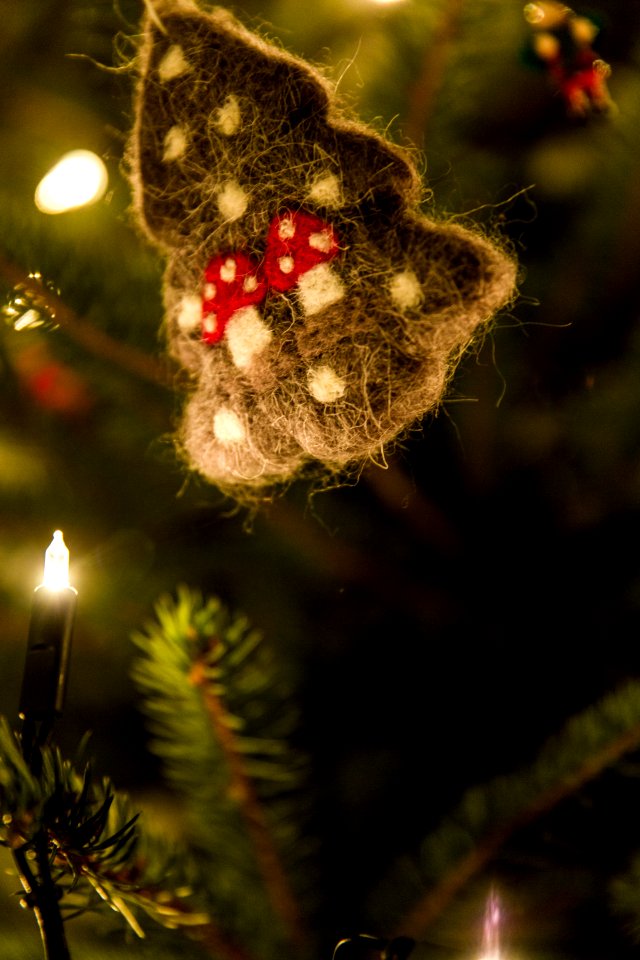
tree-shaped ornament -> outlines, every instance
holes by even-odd
[[[331,474],[362,465],[439,403],[455,362],[484,323],[512,296],[515,273],[513,261],[484,237],[457,224],[431,220],[420,213],[421,183],[409,154],[343,113],[329,82],[314,68],[249,32],[224,9],[202,12],[191,0],[146,0],[134,129],[129,155],[136,211],[145,232],[167,257],[165,280],[166,327],[170,351],[191,376],[192,388],[181,426],[180,445],[193,467],[227,492],[244,500],[288,481],[310,469]]]

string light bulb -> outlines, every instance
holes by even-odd
[[[35,203],[40,211],[49,214],[55,214],[64,212],[94,203],[104,196],[108,182],[107,168],[101,158],[91,151],[81,149],[69,152],[62,157],[41,180],[35,191]]]
[[[19,706],[20,715],[25,721],[50,723],[62,713],[66,687],[77,596],[76,590],[69,584],[69,552],[64,541],[62,531],[56,529],[51,543],[45,552],[43,582],[34,590],[22,688]]]
[[[503,954],[501,950],[501,934],[502,912],[499,897],[493,888],[488,895],[485,911],[483,927],[482,947],[480,960],[503,960]]]
[[[56,530],[53,534],[53,540],[45,552],[43,580],[42,585],[49,590],[58,591],[69,587],[69,551],[65,544],[62,530]]]

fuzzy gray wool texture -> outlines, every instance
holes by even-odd
[[[136,121],[127,154],[136,215],[145,233],[167,259],[164,287],[168,348],[189,375],[190,385],[177,441],[188,465],[238,500],[258,499],[305,473],[331,478],[383,457],[386,444],[401,436],[427,412],[437,409],[459,357],[489,319],[514,296],[516,265],[504,251],[480,234],[452,222],[430,220],[419,211],[423,190],[411,155],[344,113],[329,82],[314,67],[254,35],[222,8],[204,11],[189,0],[148,0],[137,64]],[[324,251],[333,236],[339,249],[307,270],[285,291],[269,288],[261,302],[241,303],[214,343],[203,336],[221,319],[202,305],[225,285],[238,291],[239,252],[263,269],[268,232],[275,216],[288,218],[285,245],[300,213],[312,215],[325,225],[307,242]],[[205,282],[206,268],[214,257],[222,258],[215,284]],[[278,268],[297,276],[296,252],[278,261]],[[245,277],[245,291],[257,280]]]

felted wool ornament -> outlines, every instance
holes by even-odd
[[[437,223],[420,214],[421,182],[407,153],[340,112],[330,83],[311,66],[253,35],[222,8],[203,13],[191,0],[146,0],[134,129],[129,158],[137,217],[147,234],[167,257],[164,292],[169,349],[191,376],[192,387],[181,427],[180,444],[194,469],[242,500],[289,481],[311,467],[332,473],[365,463],[439,402],[455,363],[478,329],[513,295],[515,264],[485,238],[454,223]]]

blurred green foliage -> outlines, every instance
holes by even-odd
[[[400,445],[386,471],[370,467],[357,484],[310,497],[303,484],[250,521],[214,489],[183,472],[170,441],[180,402],[173,390],[145,381],[60,330],[0,333],[0,606],[2,622],[0,713],[15,716],[32,589],[53,528],[64,529],[80,602],[67,711],[58,733],[66,746],[91,727],[97,764],[135,795],[156,796],[159,772],[149,754],[129,672],[134,653],[129,636],[146,620],[157,597],[183,581],[246,611],[298,677],[302,717],[296,737],[313,758],[325,909],[320,921],[324,952],[347,931],[376,925],[365,909],[369,878],[410,850],[472,784],[514,769],[567,718],[637,671],[640,576],[634,535],[639,525],[640,447],[638,442],[640,257],[640,20],[635,0],[607,2],[600,50],[613,69],[610,87],[617,109],[611,116],[572,120],[541,73],[524,65],[528,31],[518,2],[416,0],[380,7],[367,0],[318,0],[311,9],[292,0],[245,0],[235,11],[292,50],[325,65],[353,107],[403,143],[409,136],[422,153],[427,201],[438,212],[479,221],[515,246],[522,264],[521,299],[463,362],[442,411]],[[132,229],[121,162],[131,115],[131,75],[103,69],[131,56],[142,5],[138,0],[0,0],[0,286],[8,299],[18,277],[40,270],[83,324],[149,356],[162,353],[161,265]],[[640,842],[636,813],[638,785],[629,769],[582,793],[576,804],[523,835],[449,913],[437,931],[441,948],[471,950],[489,878],[506,880],[516,952],[541,956],[624,956],[629,944],[608,912],[606,886]],[[51,218],[35,210],[34,185],[62,153],[79,146],[102,154],[112,178],[106,199],[90,208]],[[64,409],[50,407],[32,374],[52,367],[71,398]],[[21,960],[34,945],[10,946],[15,905],[8,899],[0,914],[5,955]]]

